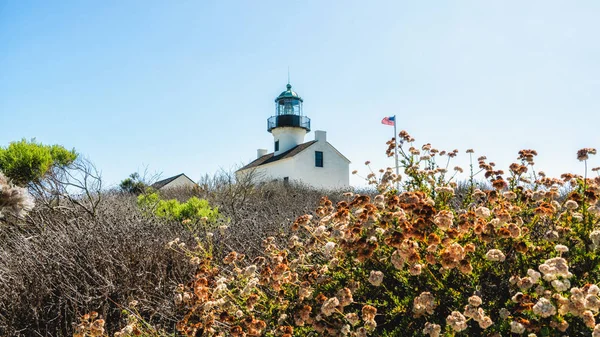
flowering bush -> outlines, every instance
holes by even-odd
[[[137,309],[138,302],[134,300],[129,303],[127,309],[123,309],[122,314],[127,317],[127,324],[120,330],[114,333],[114,337],[131,337],[135,336],[154,337],[166,336],[169,335],[162,331],[158,331],[148,323],[142,319]],[[108,335],[105,328],[105,320],[101,318],[97,312],[91,312],[80,317],[79,322],[74,327],[73,337],[107,337]]]
[[[599,215],[600,177],[587,178],[587,161],[594,149],[580,149],[578,158],[586,167],[584,176],[565,174],[560,179],[550,178],[534,169],[535,150],[522,150],[506,174],[483,156],[471,168],[469,183],[459,190],[454,180],[459,167],[451,174],[446,168],[459,151],[440,151],[427,144],[419,149],[413,146],[414,139],[403,130],[399,149],[404,174],[402,180],[389,169],[371,173],[365,178],[380,191],[375,197],[346,193],[346,199],[335,204],[324,196],[313,214],[301,216],[290,226],[293,231],[282,245],[274,236],[263,240],[263,255],[254,258],[232,251],[221,261],[214,261],[210,241],[191,248],[173,243],[170,248],[187,255],[198,269],[189,284],[177,286],[174,302],[187,312],[177,325],[178,331],[189,336],[285,336],[495,336],[525,333],[529,336],[586,335],[600,336],[600,327],[594,320],[600,309],[598,279],[600,258],[597,249],[600,244]],[[479,172],[484,175],[490,187],[474,183]],[[394,155],[395,143],[394,139],[388,143],[388,155]]]

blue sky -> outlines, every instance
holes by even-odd
[[[292,85],[305,100],[304,111],[312,120],[313,130],[327,130],[329,141],[352,161],[351,168],[364,172],[363,161],[372,160],[374,168],[394,165],[385,155],[385,141],[392,136],[392,128],[379,123],[385,115],[397,115],[399,129],[407,129],[420,143],[429,142],[440,149],[475,149],[506,169],[521,148],[538,149],[540,167],[553,176],[565,171],[584,173],[574,154],[581,147],[600,147],[600,43],[600,2],[594,1],[234,1],[0,1],[0,147],[24,137],[77,149],[97,164],[109,186],[145,167],[166,177],[183,172],[194,179],[221,169],[230,170],[255,158],[257,148],[272,148],[272,137],[266,130],[266,119],[274,113],[274,99],[285,87],[289,65]],[[600,158],[592,158],[590,166],[600,166]],[[352,176],[351,183],[360,186],[361,180]]]

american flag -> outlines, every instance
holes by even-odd
[[[395,116],[390,116],[392,117],[386,117],[382,119],[381,123],[387,125],[394,126],[395,124]]]

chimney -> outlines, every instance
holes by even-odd
[[[267,149],[257,149],[257,158],[259,158],[267,154]]]
[[[326,142],[326,131],[316,130],[315,131],[315,140],[321,142]]]

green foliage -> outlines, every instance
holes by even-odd
[[[59,145],[46,145],[36,142],[35,140],[29,141],[22,139],[21,141],[15,142],[11,142],[7,148],[0,148],[0,170],[17,185],[24,186],[30,183],[37,183],[56,167],[66,167],[73,163],[77,157],[75,150],[68,150]]]
[[[217,208],[211,208],[207,200],[193,197],[186,202],[179,205],[179,212],[180,218],[185,219],[200,219],[206,217],[209,221],[213,221],[217,220],[218,216],[218,212]]]
[[[161,199],[157,192],[139,195],[137,201],[140,208],[149,213],[153,214],[158,217],[181,222],[192,230],[200,228],[206,228],[216,223],[221,217],[217,207],[211,207],[207,200],[193,197],[184,202],[180,202],[175,199],[165,200]]]
[[[122,180],[119,186],[123,192],[131,193],[138,195],[144,192],[148,188],[147,184],[142,181],[140,175],[136,172],[131,174],[128,178]]]

